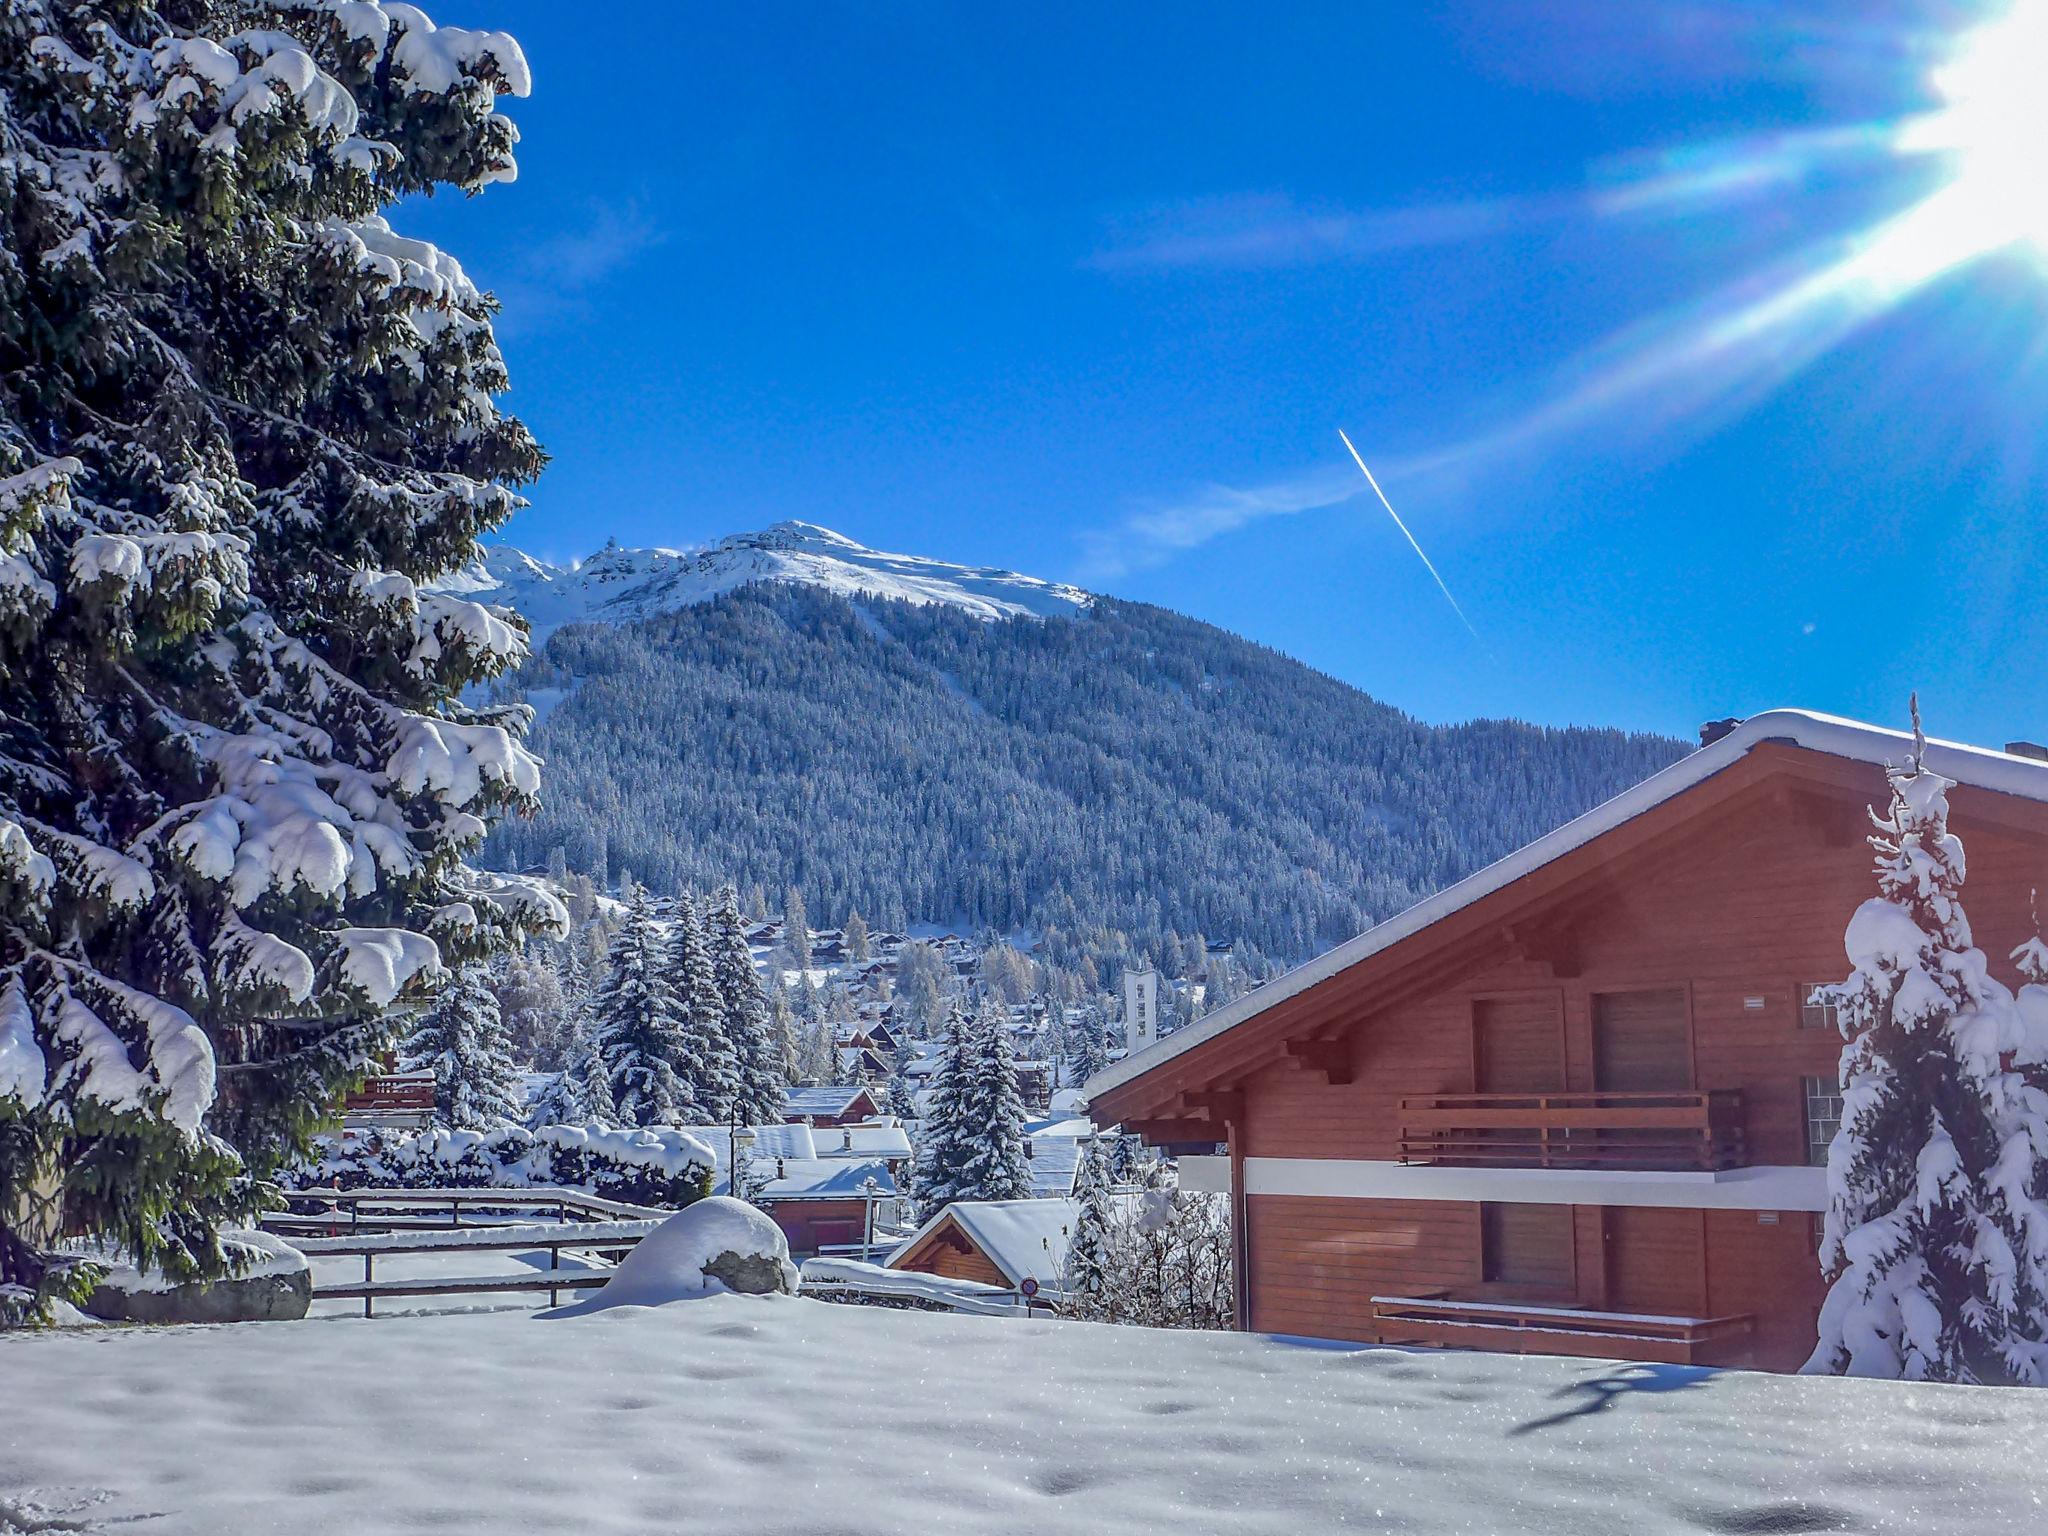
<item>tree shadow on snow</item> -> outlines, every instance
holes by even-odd
[[[1659,1394],[1683,1391],[1699,1387],[1717,1373],[1709,1367],[1641,1363],[1617,1367],[1599,1376],[1569,1384],[1551,1395],[1555,1398],[1576,1400],[1554,1414],[1519,1425],[1509,1431],[1509,1436],[1522,1436],[1607,1411],[1627,1396],[1640,1393]]]

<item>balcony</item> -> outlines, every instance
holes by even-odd
[[[1403,1163],[1461,1167],[1590,1170],[1712,1171],[1740,1166],[1746,1161],[1741,1094],[1733,1089],[1532,1094],[1472,1093],[1404,1097],[1401,1102],[1400,1158]]]
[[[1753,1318],[1747,1314],[1705,1318],[1601,1311],[1576,1307],[1453,1300],[1438,1291],[1409,1296],[1373,1296],[1373,1321],[1381,1342],[1506,1353],[1567,1355],[1688,1365],[1740,1363],[1753,1331]]]

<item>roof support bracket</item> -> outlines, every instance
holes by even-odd
[[[1287,1041],[1285,1048],[1290,1059],[1307,1069],[1321,1072],[1330,1085],[1345,1085],[1353,1081],[1349,1043],[1341,1039],[1306,1039]]]

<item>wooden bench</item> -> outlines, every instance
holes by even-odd
[[[1707,1318],[1485,1301],[1460,1301],[1442,1295],[1372,1296],[1373,1318],[1383,1342],[1515,1353],[1539,1353],[1601,1358],[1611,1357],[1674,1364],[1708,1363],[1701,1358],[1751,1334],[1754,1319],[1746,1314]]]

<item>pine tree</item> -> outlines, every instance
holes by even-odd
[[[850,962],[859,963],[865,962],[873,956],[868,924],[856,910],[849,915],[843,932],[843,945],[846,959]]]
[[[796,887],[792,886],[786,891],[783,926],[783,945],[792,969],[805,973],[810,969],[813,944],[803,897]]]
[[[1841,1061],[1842,1123],[1828,1155],[1830,1197],[1820,1258],[1830,1284],[1808,1372],[1961,1382],[2037,1381],[2048,1366],[2048,1203],[2043,1202],[2043,1156],[2048,1153],[2048,1100],[2013,1064],[2020,1046],[2036,1055],[2011,992],[1990,977],[1961,902],[1965,852],[1947,826],[1949,780],[1928,769],[1916,698],[1913,708],[1914,750],[1903,765],[1888,769],[1892,804],[1872,837],[1879,894],[1857,908],[1844,938],[1854,974],[1820,993],[1836,1007],[1846,1042]]]
[[[1063,1283],[1067,1309],[1080,1317],[1098,1317],[1108,1285],[1113,1211],[1110,1197],[1108,1160],[1100,1137],[1090,1136],[1086,1142],[1079,1165],[1074,1193],[1077,1207]]]
[[[970,1066],[966,1020],[956,1013],[949,1023],[947,1036],[930,1077],[925,1114],[920,1118],[916,1161],[913,1170],[912,1192],[921,1220],[928,1220],[955,1198],[962,1198],[962,1174],[969,1150],[968,1094]]]
[[[644,890],[635,887],[627,895],[627,914],[612,942],[608,957],[609,976],[592,1009],[596,1036],[615,1110],[621,1123],[628,1126],[704,1124],[701,1109],[675,1067],[684,1049],[678,1003],[670,978],[671,959],[657,929]]]
[[[455,1129],[488,1129],[521,1119],[520,1083],[511,1058],[500,1007],[485,966],[474,964],[459,968],[454,980],[404,1043],[401,1051],[408,1070],[431,1070],[435,1077],[437,1118]]]
[[[747,945],[736,889],[730,883],[720,889],[710,914],[709,934],[713,972],[722,1009],[726,1034],[738,1059],[739,1118],[747,1124],[774,1124],[781,1120],[788,1080],[765,993]]]
[[[718,986],[710,946],[693,897],[687,891],[678,897],[667,948],[672,982],[679,1006],[680,1048],[675,1064],[705,1124],[725,1124],[730,1120],[741,1085],[740,1064],[727,1028],[725,1005]]]
[[[1104,1038],[1102,1019],[1097,1011],[1091,1008],[1072,1031],[1073,1049],[1070,1070],[1072,1085],[1078,1088],[1084,1086],[1090,1078],[1107,1066],[1109,1058]]]
[[[993,1201],[1026,1198],[1031,1194],[1031,1167],[1024,1153],[1026,1111],[1019,1089],[1006,1012],[993,998],[985,1000],[970,1037],[963,1108],[964,1152],[960,1167],[958,1198]]]
[[[0,9],[0,655],[0,1138],[0,1289],[34,1313],[54,1294],[44,1248],[58,1232],[105,1238],[176,1279],[224,1272],[219,1226],[253,1214],[271,1171],[298,1150],[445,972],[559,923],[560,906],[535,883],[475,874],[461,862],[498,813],[533,805],[539,765],[519,744],[525,712],[468,708],[459,696],[524,653],[518,621],[421,584],[466,560],[544,461],[530,435],[491,402],[508,385],[483,296],[443,252],[393,232],[380,213],[406,196],[509,179],[515,133],[495,97],[527,91],[526,61],[506,35],[432,27],[411,8],[13,0]]]

